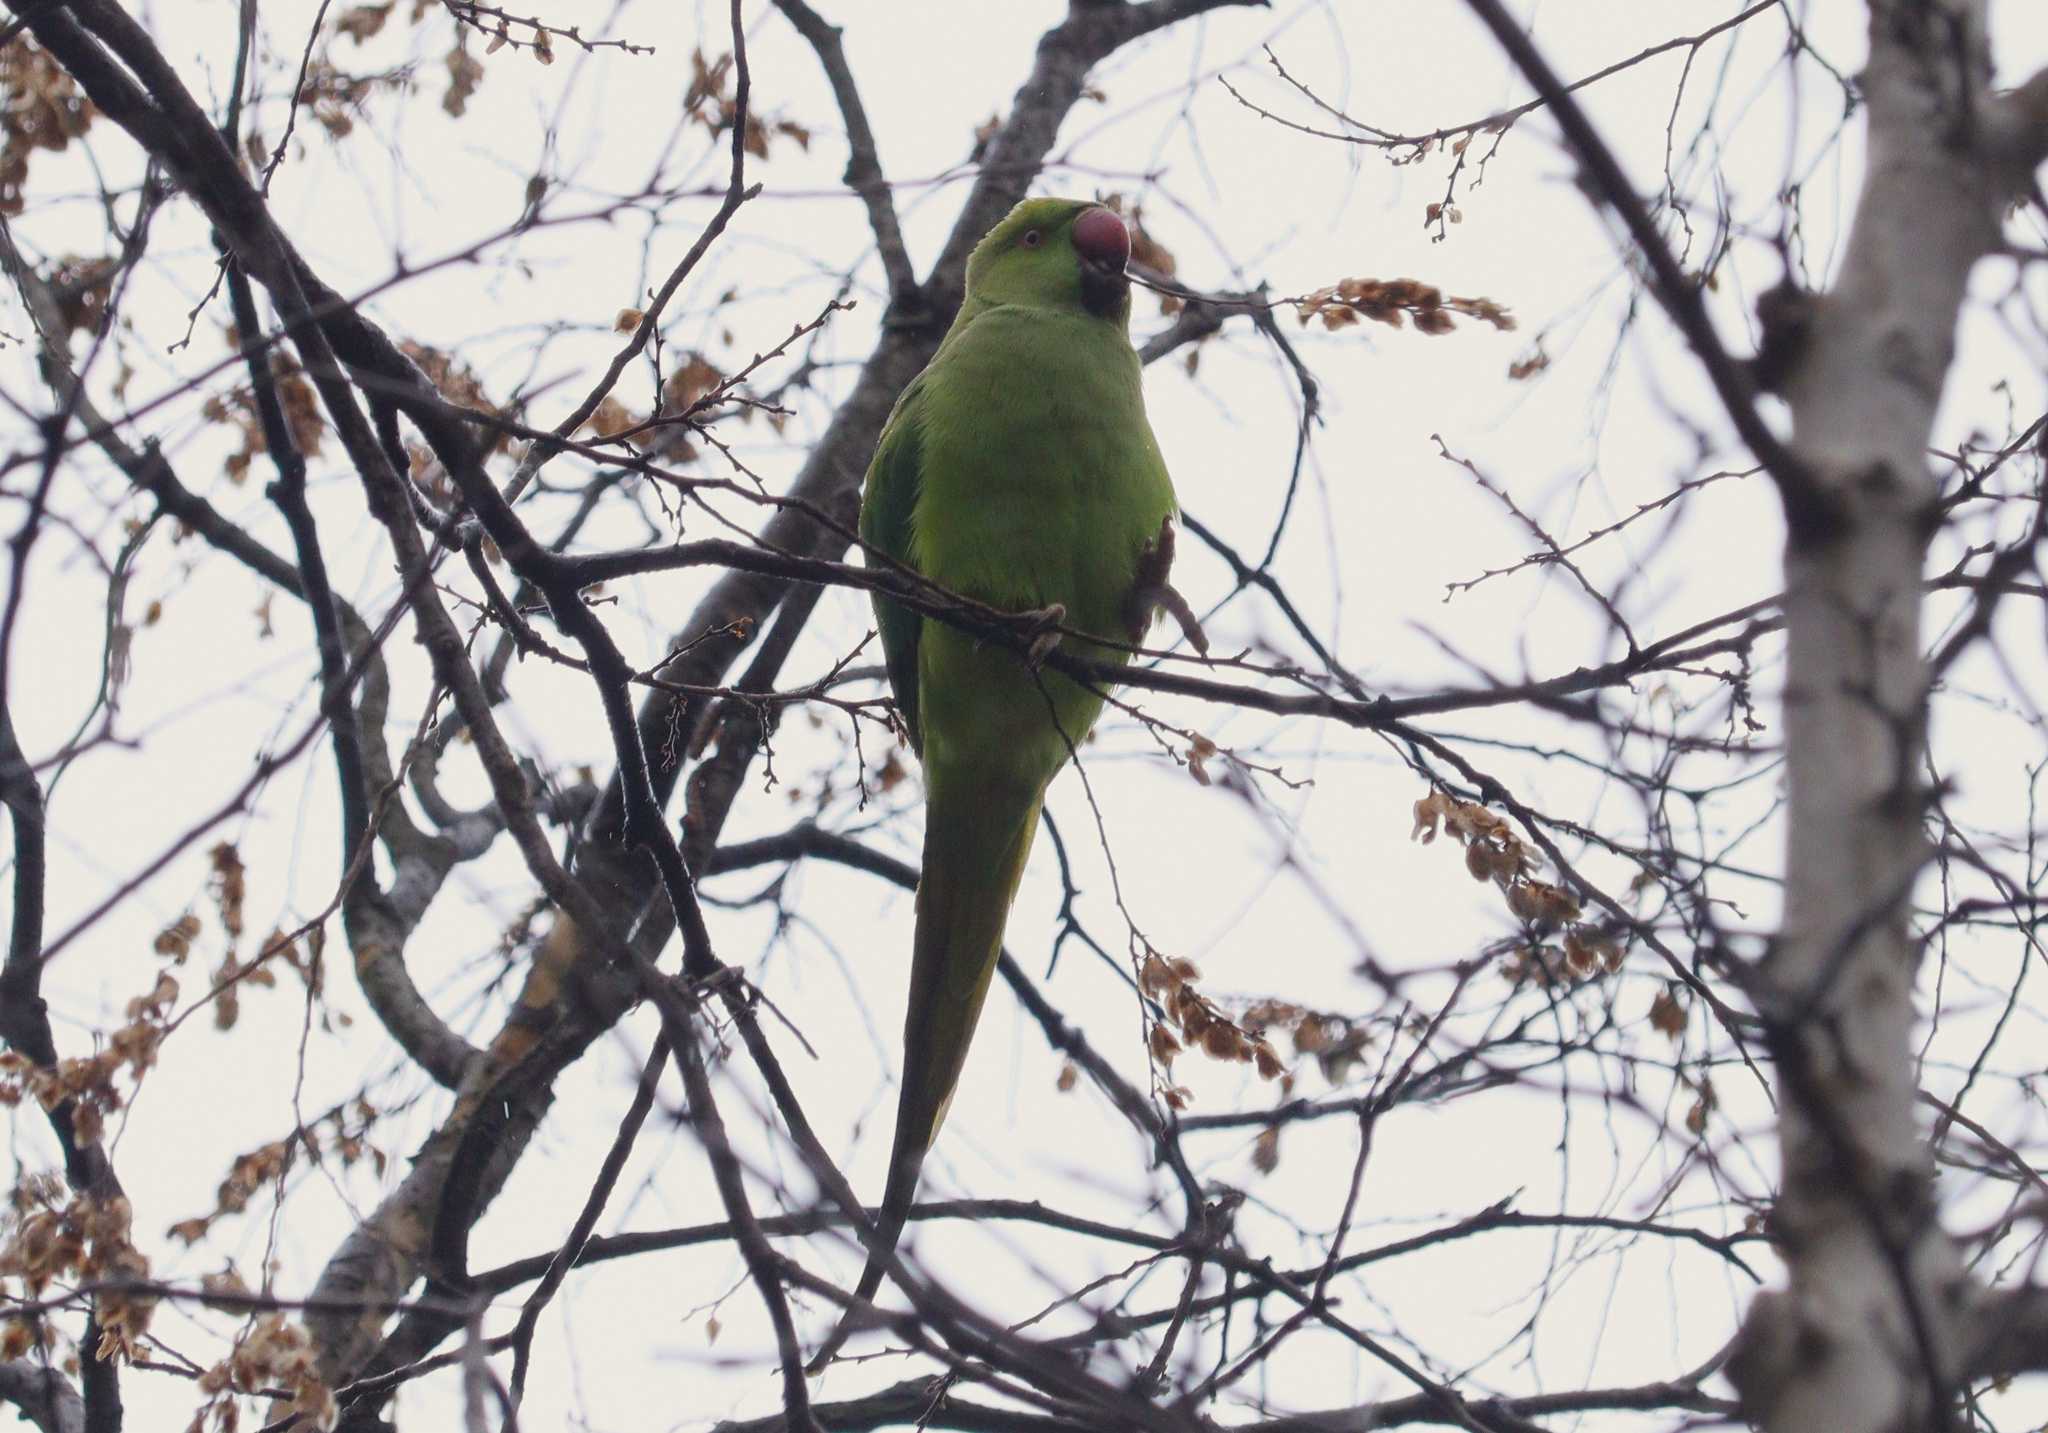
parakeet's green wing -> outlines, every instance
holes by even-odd
[[[899,397],[867,473],[859,526],[861,539],[896,561],[913,566],[912,547],[913,516],[921,486],[921,398],[924,378],[921,374]],[[919,640],[923,620],[919,613],[877,593],[873,601],[890,683],[915,751],[923,748],[918,703]]]

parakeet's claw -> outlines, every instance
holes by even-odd
[[[1064,604],[1054,603],[1044,608],[1022,612],[1015,615],[1028,641],[1026,659],[1029,666],[1035,671],[1059,644],[1062,634],[1059,629],[1068,616]]]
[[[1126,602],[1126,629],[1133,643],[1142,643],[1158,610],[1163,609],[1173,616],[1190,644],[1201,654],[1206,655],[1209,647],[1205,632],[1190,606],[1171,584],[1169,577],[1175,554],[1175,532],[1170,518],[1162,520],[1158,533],[1141,551],[1131,592]]]
[[[1175,619],[1185,637],[1200,655],[1207,656],[1209,649],[1209,642],[1197,616],[1182,595],[1169,584],[1163,586],[1156,599],[1158,604]]]

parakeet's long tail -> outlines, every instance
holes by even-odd
[[[854,1292],[858,1304],[872,1300],[884,1277],[885,1251],[893,1251],[908,1218],[923,1162],[952,1099],[999,956],[1008,911],[1016,893],[1038,823],[1043,785],[1006,791],[984,781],[948,779],[943,767],[927,766],[928,802],[898,1113],[887,1179],[877,1222],[879,1249],[872,1251]],[[851,1331],[844,1319],[810,1363],[812,1373],[822,1368]]]

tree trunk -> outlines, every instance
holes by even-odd
[[[1966,1367],[1970,1284],[1936,1216],[1930,1157],[1916,1118],[1913,983],[1921,952],[1908,920],[1913,886],[1925,860],[1923,761],[1929,670],[1920,648],[1920,579],[1938,496],[1926,452],[1968,277],[1976,261],[1999,243],[2002,206],[2025,180],[2040,131],[2027,112],[2029,95],[1991,97],[1983,5],[1976,0],[1879,0],[1870,7],[1870,61],[1862,79],[1869,119],[1869,168],[1839,280],[1829,294],[1786,301],[1770,317],[1790,361],[1779,385],[1793,412],[1793,445],[1819,521],[1793,523],[1786,558],[1788,661],[1785,696],[1789,817],[1783,930],[1761,967],[1754,998],[1780,1071],[1783,1177],[1773,1221],[1791,1271],[1788,1289],[1756,1300],[1730,1371],[1755,1422],[1776,1433],[1923,1428],[1942,1420]]]

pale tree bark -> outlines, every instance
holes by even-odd
[[[21,1360],[0,1362],[0,1400],[14,1406],[20,1422],[33,1426],[40,1433],[84,1433],[86,1422],[84,1400],[66,1377],[55,1368]]]
[[[1930,1153],[1918,1122],[1912,1044],[1919,945],[1908,923],[1908,897],[1925,861],[1923,753],[1931,669],[1921,653],[1921,579],[1938,493],[1926,452],[1970,271],[2001,243],[2001,217],[2048,148],[2048,84],[2038,78],[2013,94],[1993,94],[1982,0],[1881,0],[1869,8],[1870,61],[1862,79],[1869,131],[1868,173],[1838,280],[1823,296],[1778,295],[1765,309],[1774,383],[1792,408],[1794,472],[1781,472],[1791,527],[1786,558],[1788,834],[1784,922],[1752,992],[1779,1067],[1783,1177],[1773,1221],[1789,1267],[1789,1286],[1754,1303],[1730,1372],[1756,1425],[1785,1433],[1920,1428],[1946,1423],[1959,1385],[1981,1361],[1972,1337],[1977,1300],[1935,1208]]]

